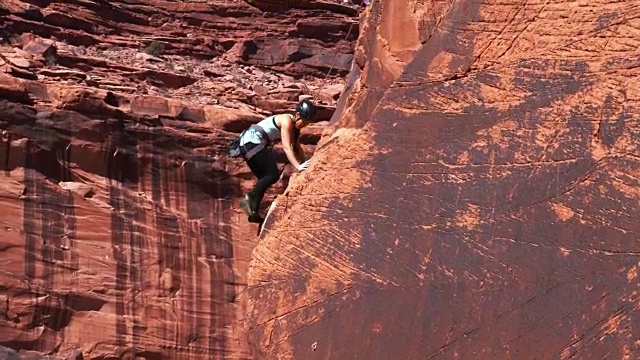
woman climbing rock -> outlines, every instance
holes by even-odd
[[[230,151],[231,156],[242,155],[251,170],[258,180],[252,190],[240,200],[240,205],[247,214],[250,222],[262,222],[262,218],[258,213],[259,207],[266,191],[279,180],[280,175],[272,148],[273,142],[282,141],[284,151],[289,161],[297,171],[302,171],[308,167],[310,159],[305,161],[299,140],[300,130],[315,120],[317,110],[314,104],[308,100],[304,100],[298,103],[293,114],[277,114],[266,118],[243,132],[232,144]]]

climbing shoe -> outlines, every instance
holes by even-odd
[[[248,221],[252,223],[261,223],[265,220],[258,214],[248,215]]]
[[[247,216],[251,217],[255,215],[254,211],[251,208],[251,203],[250,198],[248,194],[245,194],[243,198],[241,198],[239,202],[240,206],[245,212]]]

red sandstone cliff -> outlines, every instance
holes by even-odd
[[[640,224],[635,218],[640,208],[640,125],[638,121],[640,33],[639,9],[636,2],[545,2],[376,0],[366,13],[356,53],[356,78],[333,120],[337,130],[321,140],[309,170],[292,180],[284,197],[280,197],[253,255],[248,278],[247,322],[256,356],[267,359],[640,359],[639,242]]]
[[[329,2],[309,1],[298,7],[274,6],[264,1],[173,2],[169,1],[3,1],[0,6],[0,112],[2,176],[0,190],[0,346],[76,359],[79,349],[86,359],[252,359],[241,322],[244,316],[240,305],[251,251],[257,242],[255,224],[249,224],[234,200],[255,181],[243,162],[225,157],[226,143],[251,123],[274,111],[291,110],[301,95],[315,96],[330,69],[334,69],[318,97],[324,121],[331,117],[343,77],[349,69],[358,28],[357,9]],[[322,123],[302,131],[306,151],[311,154],[323,128]],[[267,203],[287,185],[289,170],[266,196]]]
[[[15,35],[34,28],[35,36],[58,36],[55,58],[44,42],[24,35],[2,49],[0,84],[3,176],[2,201],[0,345],[75,356],[69,349],[80,347],[86,358],[168,358],[405,359],[638,358],[638,285],[638,181],[640,177],[637,110],[638,44],[635,3],[578,3],[560,4],[478,1],[437,2],[376,0],[363,16],[350,92],[338,102],[332,130],[322,139],[309,171],[295,177],[268,221],[263,238],[257,238],[231,200],[250,184],[247,168],[222,156],[225,143],[250,120],[291,104],[320,81],[287,79],[271,70],[320,77],[331,67],[315,46],[341,49],[337,34],[327,45],[288,38],[321,38],[335,30],[346,37],[355,16],[353,10],[324,2],[296,2],[287,14],[273,1],[225,2],[214,6],[168,2],[116,3],[78,1],[65,3],[4,1],[0,13],[4,33]],[[158,59],[137,54],[155,39],[167,47]],[[340,26],[321,31],[305,25],[316,17],[333,18]],[[276,30],[258,33],[258,18]],[[201,63],[189,57],[193,53],[216,58]],[[311,151],[321,129],[306,137]],[[204,37],[201,30],[228,35]],[[287,80],[300,85],[278,89]],[[257,73],[255,61],[268,65]],[[271,193],[284,190],[285,179]],[[331,118],[332,103],[324,115]]]

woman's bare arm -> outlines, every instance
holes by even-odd
[[[305,161],[304,152],[301,146],[301,144],[299,138],[298,139],[295,143],[294,147],[297,160],[301,163]]]
[[[289,116],[284,116],[280,118],[282,126],[281,132],[283,148],[287,157],[289,161],[294,167],[297,171],[299,169],[300,163],[296,157],[296,145],[292,141],[292,136],[294,124],[291,120]]]

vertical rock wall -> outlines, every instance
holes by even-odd
[[[2,312],[7,314],[0,331],[2,345],[17,349],[30,349],[45,353],[79,347],[88,358],[135,356],[150,359],[249,357],[236,314],[237,303],[255,234],[233,202],[251,177],[241,164],[224,158],[224,146],[229,138],[223,131],[196,124],[125,114],[103,102],[103,110],[113,110],[122,117],[113,119],[95,113],[91,118],[74,111],[55,109],[39,111],[33,105],[4,102],[2,111],[5,127],[1,153],[3,165],[1,197],[4,210],[2,247],[3,259]],[[80,92],[78,103],[95,108],[104,94]],[[282,188],[276,186],[271,195]]]

